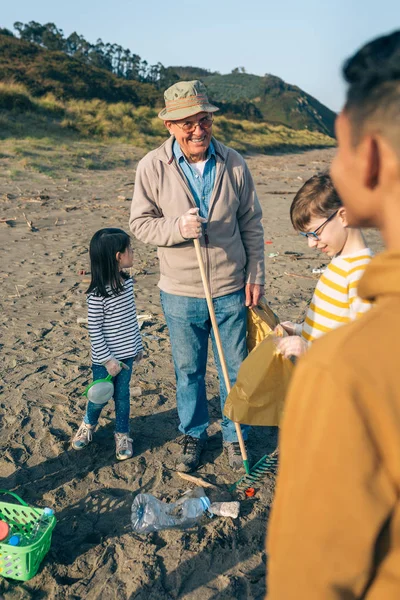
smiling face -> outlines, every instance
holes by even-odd
[[[347,223],[345,210],[342,206],[338,211],[336,215],[317,232],[318,239],[312,238],[307,238],[309,247],[319,250],[331,258],[342,252],[346,244],[348,237],[348,231],[346,228]],[[316,231],[326,221],[326,217],[312,217],[305,231],[310,232]]]
[[[201,119],[208,116],[208,112],[200,112],[200,113],[178,121],[165,121],[165,124],[170,133],[174,135],[183,153],[190,162],[197,162],[205,160],[206,154],[211,141],[212,133],[212,125],[208,128],[200,126],[198,123]],[[185,132],[182,128],[183,123],[197,123],[196,128],[191,132]]]

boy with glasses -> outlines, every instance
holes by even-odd
[[[291,205],[290,216],[294,229],[307,239],[309,247],[316,249],[333,259],[330,263],[318,282],[304,322],[300,325],[285,321],[281,325],[290,336],[277,339],[277,346],[285,357],[294,356],[298,357],[308,349],[308,345],[327,332],[353,320],[371,308],[371,302],[361,299],[357,294],[358,282],[373,254],[366,246],[365,241],[359,229],[348,226],[347,214],[328,174],[312,176],[297,193]]]

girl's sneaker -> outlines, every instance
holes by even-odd
[[[130,438],[128,434],[119,433],[115,433],[116,451],[116,458],[121,461],[131,458],[133,454],[133,449],[132,444],[133,440]]]
[[[76,450],[82,449],[88,445],[92,440],[95,427],[82,422],[79,428],[72,441],[72,447]]]

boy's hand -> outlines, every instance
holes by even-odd
[[[115,377],[121,372],[122,368],[120,362],[114,358],[112,358],[104,364],[105,368],[110,376]]]
[[[289,335],[288,337],[280,338],[276,338],[275,342],[278,349],[283,355],[285,358],[289,358],[292,356],[298,357],[304,354],[308,350],[308,346],[305,340],[298,336]]]
[[[140,363],[143,358],[143,351],[141,350],[135,355],[134,360],[135,363]]]

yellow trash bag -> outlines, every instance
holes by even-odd
[[[273,335],[280,336],[287,335],[281,326],[274,335],[274,329],[279,323],[279,318],[271,309],[263,297],[259,302],[257,307],[248,310],[247,325],[247,346],[250,353],[239,369],[237,380],[227,398],[224,409],[224,414],[233,421],[243,424],[279,426],[283,411],[284,401],[292,372],[293,368],[292,362],[279,353],[273,340]]]
[[[263,296],[259,301],[257,306],[252,309],[248,309],[247,320],[247,348],[250,353],[266,336],[270,334],[279,323],[279,318],[271,309],[268,305],[265,298]]]
[[[282,418],[285,398],[294,366],[290,360],[285,358],[277,349],[272,335],[267,335],[263,341],[257,345],[244,361],[239,370],[236,382],[232,388],[227,398],[224,409],[224,415],[233,421],[243,424],[259,426],[279,426]]]

